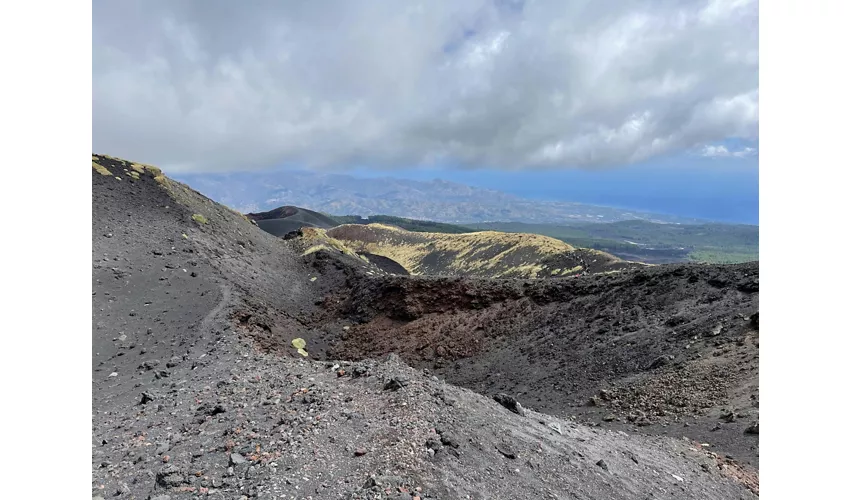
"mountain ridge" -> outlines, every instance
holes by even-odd
[[[374,215],[370,217],[329,215],[289,206],[285,206],[259,214],[247,214],[258,221],[260,227],[278,236],[283,236],[301,226],[329,228],[343,224],[367,225],[377,222],[399,227],[413,232],[458,234],[485,231],[496,231],[506,233],[526,233],[552,237],[574,246],[605,252],[624,260],[653,264],[696,261],[719,263],[738,263],[758,260],[758,226],[713,223],[709,224],[665,224],[636,220],[605,223],[577,223],[569,225],[513,223],[509,222],[453,224],[383,215]],[[299,211],[309,212],[306,219]],[[317,227],[317,218],[322,219]]]
[[[179,177],[215,200],[244,212],[260,212],[281,205],[293,205],[327,213],[368,215],[387,214],[410,218],[456,223],[499,221],[513,221],[535,223],[593,222],[638,219],[669,223],[699,223],[699,219],[689,218],[571,202],[532,200],[495,190],[476,187],[444,180],[420,181],[389,177],[375,178],[364,178],[334,173],[319,173],[307,171],[274,171],[248,174],[241,173],[223,174],[186,174]]]
[[[758,417],[757,400],[744,408],[757,367],[758,266],[658,266],[564,280],[405,277],[378,274],[370,263],[329,246],[307,253],[300,238],[285,240],[262,231],[247,217],[144,165],[93,154],[92,189],[92,497],[189,499],[203,494],[227,498],[295,495],[319,498],[644,498],[665,490],[680,498],[757,498],[758,473],[747,450],[758,449],[758,435],[743,431]],[[600,393],[598,410],[615,414],[609,428],[604,414],[570,418],[538,402],[538,398],[571,412],[570,399]],[[685,375],[710,388],[707,398],[681,400],[675,389]],[[699,375],[706,362],[716,363],[726,380]],[[708,431],[728,404],[733,413],[716,432]],[[562,365],[562,348],[580,362]],[[700,445],[708,436],[716,446],[711,451]],[[555,378],[577,384],[554,388]],[[675,360],[652,361],[671,352]]]
[[[641,265],[623,261],[611,255],[593,250],[576,248],[560,240],[535,234],[511,233],[488,231],[455,234],[420,232],[412,232],[393,226],[375,223],[367,225],[353,224],[336,226],[328,231],[329,235],[341,241],[355,251],[383,256],[399,263],[412,275],[449,276],[475,276],[497,278],[541,278],[574,276],[587,273],[612,272]]]

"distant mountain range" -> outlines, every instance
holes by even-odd
[[[401,217],[453,223],[474,223],[503,221],[533,223],[569,224],[579,222],[612,222],[630,220],[688,224],[706,222],[702,220],[570,202],[530,200],[498,191],[480,188],[437,179],[428,182],[387,177],[383,178],[363,178],[340,174],[299,171],[276,171],[226,174],[190,174],[174,176],[209,197],[243,213],[265,211],[284,205],[293,205],[336,215],[362,215],[390,214]]]

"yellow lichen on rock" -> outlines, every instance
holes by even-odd
[[[113,174],[106,168],[101,165],[100,165],[94,161],[92,161],[92,168],[100,174],[103,175],[108,176],[112,176]]]
[[[308,352],[305,349],[306,345],[306,341],[302,338],[294,338],[291,343],[296,348],[298,353],[306,358],[308,356]]]
[[[441,254],[451,259],[446,268],[461,274],[488,274],[492,276],[537,277],[544,267],[538,262],[547,257],[573,252],[576,248],[560,240],[535,234],[488,231],[457,234],[418,232],[410,232],[400,228],[383,224],[374,223],[367,225],[342,225],[331,230],[332,236],[356,252],[366,252],[387,257],[397,262],[412,274],[423,274],[426,258]]]
[[[578,265],[574,267],[569,269],[564,269],[561,274],[566,275],[581,271],[583,270],[583,266],[582,265]]]
[[[305,256],[306,256],[320,250],[330,250],[330,248],[323,244],[318,244],[320,245],[316,245],[312,246],[306,250],[300,255]]]
[[[301,229],[302,235],[302,239],[307,242],[317,242],[312,246],[302,253],[302,257],[323,249],[327,251],[335,250],[347,255],[354,257],[362,258],[357,253],[340,241],[328,235],[325,229],[309,227],[304,227]]]

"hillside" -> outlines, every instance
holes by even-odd
[[[323,214],[302,208],[293,206],[284,206],[265,212],[245,214],[248,218],[256,221],[260,228],[276,236],[283,236],[302,227],[311,227],[328,229],[338,224],[335,220]]]
[[[93,498],[179,500],[193,498],[533,498],[626,499],[656,497],[694,499],[756,498],[758,493],[758,433],[745,432],[758,418],[758,267],[692,265],[629,269],[619,273],[554,280],[404,277],[388,275],[359,255],[351,255],[331,232],[311,228],[289,241],[266,233],[246,217],[163,175],[154,167],[93,154],[92,181],[92,487]],[[579,413],[574,403],[594,394],[599,404]]]
[[[622,261],[610,255],[593,250],[579,249],[554,238],[533,234],[520,234],[489,231],[455,234],[406,231],[400,228],[383,224],[356,225],[350,224],[338,226],[329,230],[328,234],[339,240],[354,251],[380,255],[397,262],[411,274],[435,276],[472,276],[498,278],[536,278],[574,276],[579,274],[616,271],[639,265]]]
[[[530,223],[542,223],[607,222],[636,219],[665,222],[698,223],[697,219],[571,202],[533,200],[495,190],[476,187],[438,179],[421,181],[389,177],[373,178],[331,173],[289,170],[245,173],[210,174],[186,174],[179,178],[211,198],[243,212],[260,212],[285,204],[333,214],[356,214],[367,216],[386,214],[407,218],[450,223],[462,223],[512,220]]]
[[[365,218],[354,215],[347,215],[343,216],[333,216],[333,218],[339,225],[346,224],[364,224],[379,223],[398,227],[413,232],[429,232],[455,234],[475,232],[475,230],[470,228],[454,224],[445,223],[426,220],[412,219],[387,215],[375,215]]]
[[[593,249],[608,253],[624,260],[653,264],[684,262],[729,263],[758,261],[758,226],[735,224],[672,224],[635,220],[604,223],[575,223],[568,225],[506,222],[470,223],[462,225],[384,215],[373,215],[366,218],[354,215],[327,215],[296,207],[286,206],[260,214],[247,214],[259,222],[260,227],[276,235],[281,236],[302,226],[329,228],[343,224],[364,224],[380,223],[415,232],[458,234],[485,231],[538,234],[558,239],[576,247]]]
[[[721,263],[736,263],[757,261],[759,248],[759,226],[734,224],[663,224],[640,220],[630,220],[608,223],[559,225],[553,224],[530,224],[515,222],[501,222],[465,224],[470,230],[491,230],[513,232],[531,232],[549,236],[566,241],[573,245],[605,251],[624,259],[650,263],[696,262]]]
[[[510,393],[525,406],[558,416],[578,415],[582,420],[616,429],[691,437],[751,464],[758,464],[758,266],[754,263],[731,266],[676,265],[656,266],[566,280],[463,280],[455,278],[406,279],[390,278],[380,283],[368,283],[339,299],[343,309],[357,313],[357,323],[332,350],[333,356],[357,359],[394,352],[416,368],[427,369],[455,383],[486,394]],[[756,434],[747,433],[755,422]]]

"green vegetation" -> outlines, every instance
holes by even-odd
[[[208,221],[206,217],[201,214],[193,214],[191,219],[198,223],[203,224],[208,224]]]
[[[303,240],[315,244],[303,252],[302,256],[308,255],[320,250],[332,251],[337,251],[349,256],[365,260],[366,259],[347,246],[341,241],[328,235],[324,229],[316,228],[306,228],[302,228]]]
[[[108,176],[112,176],[112,173],[106,168],[93,161],[92,162],[92,168],[100,174],[103,175]]]
[[[461,225],[383,215],[373,215],[366,219],[353,215],[339,216],[327,215],[340,224],[369,224],[380,223],[395,226],[412,232],[458,234],[480,231],[491,231],[538,234],[558,239],[576,247],[593,249],[610,253],[626,260],[654,263],[684,262],[731,263],[758,261],[759,227],[752,225],[710,223],[704,224],[667,224],[636,220],[607,223],[578,223],[570,225],[540,224],[513,222],[472,223]]]
[[[758,253],[743,253],[703,250],[696,251],[693,251],[688,254],[688,258],[694,262],[709,263],[738,263],[755,261],[759,260]]]
[[[469,228],[479,230],[496,230],[510,232],[528,232],[546,235],[565,241],[575,246],[605,251],[628,260],[637,260],[654,263],[695,261],[713,263],[734,263],[758,260],[758,226],[709,223],[696,225],[676,224],[661,224],[638,220],[610,223],[584,223],[567,226],[548,224],[532,224],[509,222],[466,224]]]
[[[154,176],[154,177],[163,175],[162,170],[157,167],[149,165],[144,165],[144,168]]]
[[[458,234],[407,231],[396,226],[373,222],[369,224],[345,224],[328,230],[327,234],[355,251],[382,256],[395,261],[411,274],[418,275],[440,274],[503,277],[513,276],[531,278],[537,278],[545,269],[548,274],[548,266],[551,259],[571,255],[576,249],[560,240],[537,234],[523,234],[489,231],[477,231]]]
[[[455,234],[470,233],[476,231],[467,227],[452,224],[421,220],[411,219],[385,215],[379,215],[369,216],[368,220],[356,215],[347,215],[345,216],[328,216],[340,224],[362,224],[381,223],[396,226],[411,232],[427,232],[451,234]]]
[[[121,168],[126,176],[133,181],[140,180],[142,175],[149,173],[154,179],[159,184],[167,187],[167,179],[159,168],[150,165],[130,162],[122,159],[106,155],[100,155],[92,154],[92,166],[94,170],[103,175],[109,176],[113,176],[112,172],[103,165],[105,164],[114,169]],[[121,180],[121,177],[114,176],[116,180]]]
[[[540,224],[513,222],[472,223],[461,225],[383,215],[373,215],[366,219],[353,215],[339,216],[327,215],[340,224],[369,224],[380,223],[395,226],[412,232],[458,234],[480,231],[491,231],[538,234],[558,239],[576,247],[593,249],[609,253],[626,260],[654,263],[687,262],[730,263],[758,261],[759,226],[750,225],[710,223],[704,224],[667,224],[636,220],[607,223],[578,223],[570,225]]]
[[[330,251],[331,251],[331,248],[324,244],[318,244],[310,247],[301,254],[302,256],[306,256],[321,250]]]
[[[306,341],[302,338],[294,338],[291,343],[296,348],[298,353],[306,358],[308,356],[308,352],[305,349],[306,345]]]

